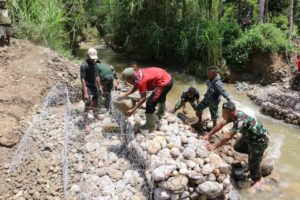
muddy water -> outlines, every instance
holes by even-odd
[[[229,84],[225,87],[234,100],[238,102],[238,109],[249,110],[254,111],[257,117],[265,126],[269,131],[272,136],[270,147],[271,147],[271,154],[275,159],[275,171],[272,175],[274,178],[279,180],[279,184],[275,185],[267,182],[264,186],[263,191],[257,192],[241,191],[243,199],[263,199],[289,200],[295,200],[300,199],[300,129],[263,115],[259,112],[259,108],[250,101],[247,96],[237,91],[233,85]],[[167,98],[170,103],[174,105],[174,104],[179,97],[182,91],[190,86],[193,86],[199,89],[202,97],[206,90],[205,82],[196,80],[194,77],[180,74],[175,72],[171,72],[174,79],[174,86]],[[98,54],[102,62],[112,64],[118,71],[128,66],[131,60],[121,55],[116,53],[109,48],[99,49]],[[83,58],[86,53],[86,49],[77,50],[77,56]],[[189,116],[194,114],[191,108],[189,106]],[[141,65],[152,65],[156,63],[141,63]]]

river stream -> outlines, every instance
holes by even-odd
[[[226,84],[225,87],[233,99],[238,102],[238,109],[249,110],[253,111],[257,117],[269,131],[272,137],[270,146],[272,150],[271,155],[275,160],[275,170],[271,176],[279,180],[279,184],[275,186],[266,184],[261,192],[252,193],[248,191],[241,191],[242,199],[258,199],[295,200],[300,199],[300,157],[298,153],[300,154],[300,128],[292,126],[264,115],[260,112],[258,106],[251,102],[249,98],[244,94],[236,90],[233,84]],[[175,72],[169,70],[174,79],[174,85],[170,93],[168,94],[167,101],[174,105],[176,101],[180,96],[183,90],[191,86],[196,87],[200,92],[201,98],[206,91],[206,85],[204,80],[199,80],[195,77]],[[108,48],[98,48],[98,55],[101,61],[113,65],[119,73],[123,68],[128,67],[131,60],[125,56],[119,54]],[[82,49],[77,50],[76,56],[82,59],[86,56],[87,49],[82,48]],[[144,62],[146,63],[138,63],[144,66],[154,66],[155,63]],[[189,116],[194,114],[190,106],[188,104]],[[172,66],[164,66],[164,68],[170,69]],[[205,112],[209,112],[207,108]]]

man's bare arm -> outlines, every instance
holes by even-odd
[[[215,127],[213,127],[213,129],[206,135],[201,139],[207,140],[213,135],[221,129],[227,124],[227,121],[222,118],[223,119],[220,119],[217,123]]]
[[[230,131],[226,133],[224,137],[219,143],[215,144],[207,144],[206,147],[208,150],[212,151],[224,145],[230,140],[233,138],[234,134]]]
[[[132,87],[130,88],[129,89],[129,90],[121,95],[123,97],[125,97],[135,92],[135,90],[136,92],[138,88],[136,87]]]
[[[88,100],[88,95],[86,83],[85,79],[81,79],[82,86],[82,90],[83,100],[84,101]]]
[[[131,112],[134,112],[139,108],[141,107],[144,102],[145,102],[147,97],[146,98],[146,93],[145,93],[141,95],[141,97],[136,104],[131,110],[133,111]]]

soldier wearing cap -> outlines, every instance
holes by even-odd
[[[267,131],[262,124],[254,118],[248,115],[242,111],[236,110],[234,103],[229,101],[223,104],[222,111],[222,117],[218,122],[216,126],[206,135],[201,139],[209,140],[211,136],[220,130],[227,124],[233,122],[233,128],[227,132],[223,139],[219,143],[206,145],[207,149],[212,151],[222,146],[228,142],[233,136],[239,132],[242,136],[238,140],[234,146],[234,150],[240,153],[248,154],[248,162],[250,173],[251,178],[253,182],[252,186],[257,189],[263,183],[263,179],[260,172],[260,164],[262,160],[264,152],[268,146],[269,140]]]
[[[134,86],[125,93],[120,96],[127,96],[138,90],[141,96],[135,107],[126,112],[129,116],[133,114],[137,109],[141,107],[146,100],[146,123],[142,126],[140,128],[141,131],[149,130],[151,133],[155,128],[155,118],[154,114],[156,105],[160,105],[156,114],[160,116],[164,115],[165,107],[166,97],[168,93],[171,89],[173,85],[173,81],[171,75],[164,70],[163,69],[154,67],[148,68],[135,69],[131,67],[125,69],[122,73],[122,80]],[[151,95],[147,99],[146,94],[147,91],[152,91]]]
[[[11,29],[11,20],[8,13],[8,9],[6,7],[6,0],[0,0],[0,46],[6,45],[4,44],[10,45]]]
[[[92,109],[94,113],[94,120],[98,120],[97,112],[96,111],[98,100],[98,96],[99,96],[97,87],[96,82],[96,62],[98,58],[96,49],[92,48],[89,48],[87,54],[87,59],[81,64],[80,69],[80,77],[82,85],[82,94],[83,100],[85,103],[85,107],[83,116],[84,118],[84,126],[86,131],[89,132],[91,131],[89,124],[88,126],[87,118],[89,110]]]

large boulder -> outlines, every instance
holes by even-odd
[[[126,112],[130,109],[134,107],[136,102],[132,97],[121,97],[117,98],[117,99],[113,101],[113,103],[116,109],[119,110],[122,114],[126,116],[127,115]]]

